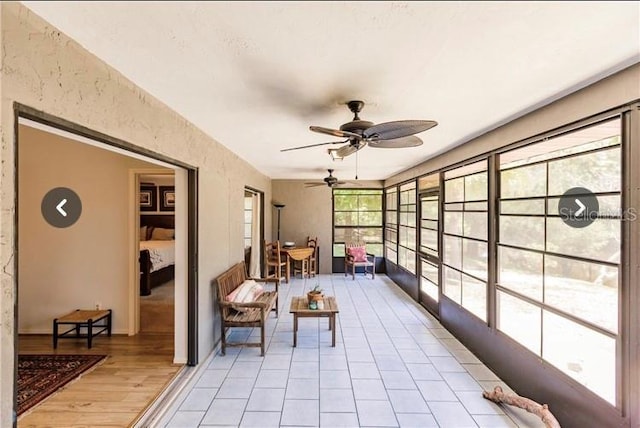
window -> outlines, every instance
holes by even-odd
[[[400,186],[399,222],[398,239],[398,264],[412,273],[416,274],[416,247],[417,243],[416,232],[416,223],[417,219],[416,210],[416,182],[414,181]]]
[[[244,249],[251,247],[252,243],[252,229],[253,207],[253,202],[252,195],[245,192],[244,203]]]
[[[386,189],[385,194],[386,205],[385,242],[385,259],[397,265],[398,261],[397,253],[398,235],[398,215],[397,211],[398,203],[398,196],[397,187],[393,187]]]
[[[381,257],[383,250],[383,222],[382,197],[383,191],[379,189],[333,189],[333,213],[334,217],[333,252],[333,257],[344,257],[344,244],[348,242],[362,242],[366,244],[367,251]]]
[[[443,260],[443,293],[448,297],[468,310],[483,321],[487,321],[488,236],[488,199],[487,162],[486,160],[445,172],[444,177],[444,224],[442,256]]]
[[[621,121],[616,118],[535,144],[500,154],[500,172],[497,305],[497,328],[615,406],[617,397],[616,366],[621,357],[615,353],[619,346],[619,300],[621,233]],[[587,189],[595,194],[599,204],[599,209],[590,225],[580,228],[571,227],[560,218],[559,200],[566,191],[578,187]]]

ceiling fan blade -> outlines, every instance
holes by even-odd
[[[302,146],[284,149],[279,150],[283,152],[301,149],[319,146],[325,145],[338,144],[342,144],[348,141],[347,139],[346,141],[342,141],[330,142],[320,143]]]
[[[402,120],[382,123],[375,125],[363,131],[363,136],[365,139],[378,140],[390,140],[410,136],[427,130],[437,125],[437,122],[428,120]]]
[[[305,187],[313,187],[326,186],[326,183],[322,182],[323,183],[318,182],[318,183],[307,182],[303,184],[305,184]]]
[[[400,138],[392,139],[388,139],[372,141],[368,142],[368,146],[376,148],[399,148],[414,147],[422,145],[423,141],[419,138],[415,136],[409,136]]]
[[[308,128],[312,131],[326,134],[342,138],[354,138],[359,140],[362,139],[362,136],[358,134],[346,131],[339,130],[327,128],[316,126],[311,126]]]

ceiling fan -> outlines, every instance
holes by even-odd
[[[347,157],[368,145],[375,148],[397,148],[414,147],[423,144],[422,140],[414,135],[427,130],[437,125],[437,121],[425,120],[404,120],[381,123],[376,125],[369,121],[361,120],[358,114],[364,106],[364,101],[355,100],[347,102],[348,109],[355,114],[353,120],[342,125],[337,129],[326,128],[312,125],[309,130],[345,139],[342,141],[321,143],[284,149],[280,150],[283,152],[325,145],[340,144],[345,144],[338,149],[328,149],[334,159]]]
[[[336,177],[332,175],[334,169],[328,169],[329,176],[325,177],[322,182],[306,182],[304,187],[315,187],[327,185],[329,188],[338,187],[347,184],[356,186],[357,184],[349,182],[341,181]]]

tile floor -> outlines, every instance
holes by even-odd
[[[413,301],[385,275],[378,275],[375,280],[358,275],[355,281],[339,273],[304,280],[298,278],[280,287],[280,315],[268,322],[268,347],[265,357],[259,357],[259,348],[228,348],[226,356],[210,356],[186,389],[182,391],[159,424],[165,427],[205,427],[212,426],[255,427],[447,427],[542,427],[540,420],[522,410],[493,404],[481,397],[482,390],[500,385],[506,390],[510,389],[420,306]],[[337,322],[336,348],[331,347],[331,336],[326,318],[301,318],[299,322],[298,347],[292,348],[292,315],[288,313],[291,297],[303,294],[318,282],[328,295],[336,295],[340,311]],[[259,329],[232,329],[232,340],[259,339]]]

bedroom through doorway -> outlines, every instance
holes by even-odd
[[[173,334],[175,326],[175,178],[172,170],[158,170],[151,174],[147,173],[137,175],[140,202],[137,208],[139,213],[139,250],[140,288],[139,311],[139,334]]]

